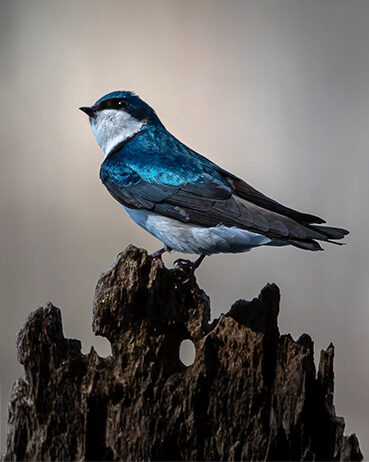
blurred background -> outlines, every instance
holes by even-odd
[[[7,404],[12,383],[23,372],[16,360],[15,336],[29,312],[50,300],[62,309],[65,335],[81,339],[86,353],[93,344],[102,356],[111,352],[107,340],[95,337],[91,329],[93,292],[99,275],[111,264],[116,254],[130,243],[155,251],[161,243],[131,222],[99,181],[98,174],[103,155],[96,143],[86,116],[77,107],[88,105],[109,91],[120,89],[133,90],[154,107],[167,129],[189,146],[247,180],[250,184],[290,207],[323,216],[330,224],[351,229],[345,248],[327,244],[325,252],[311,253],[292,248],[262,248],[243,255],[221,255],[206,259],[197,273],[198,281],[211,298],[213,317],[225,312],[236,298],[254,298],[267,282],[276,282],[281,290],[280,330],[296,338],[304,331],[311,335],[315,343],[315,356],[332,341],[336,347],[335,376],[335,401],[337,414],[346,417],[346,433],[357,432],[364,455],[369,456],[369,246],[367,242],[368,225],[369,171],[369,2],[336,0],[202,0],[98,1],[86,0],[1,1],[0,24],[1,80],[0,261],[1,321],[0,327],[1,439],[4,447]],[[177,255],[166,257],[168,266]]]

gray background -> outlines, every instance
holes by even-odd
[[[2,437],[4,442],[6,410],[11,383],[23,373],[16,361],[15,334],[29,312],[50,300],[62,309],[65,335],[82,339],[85,353],[93,343],[102,355],[110,353],[106,339],[95,338],[91,330],[91,302],[97,278],[129,242],[155,251],[161,244],[131,222],[99,182],[98,171],[103,156],[94,139],[88,121],[77,107],[90,104],[107,92],[118,89],[132,89],[155,108],[167,128],[188,145],[242,177],[267,194],[292,207],[324,216],[330,223],[352,230],[345,247],[326,246],[326,252],[310,253],[293,248],[262,248],[248,254],[216,256],[206,260],[197,273],[200,284],[210,295],[214,317],[225,311],[236,298],[254,298],[265,283],[275,280],[282,292],[280,329],[296,337],[307,331],[315,341],[316,355],[332,341],[336,347],[336,410],[346,418],[348,432],[357,432],[364,454],[369,454],[369,391],[368,235],[369,59],[369,2],[332,0],[206,1],[10,1],[1,3],[0,25],[1,69],[1,167],[0,171],[1,229],[0,250],[1,330],[0,365],[1,375]]]

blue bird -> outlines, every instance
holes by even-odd
[[[163,253],[170,250],[200,255],[196,262],[180,259],[175,262],[181,268],[187,267],[192,274],[207,254],[246,252],[261,245],[276,246],[291,245],[302,249],[314,251],[323,250],[317,241],[333,242],[349,233],[345,229],[321,226],[325,221],[318,217],[291,209],[267,197],[233,174],[228,172],[183,144],[166,130],[153,109],[131,91],[115,91],[104,96],[92,106],[79,108],[89,116],[96,140],[106,155],[101,167],[100,177],[110,194],[116,199],[135,222],[163,242],[164,247],[151,255],[160,261]]]

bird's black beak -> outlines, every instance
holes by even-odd
[[[90,118],[94,116],[95,112],[95,107],[93,106],[89,107],[80,107],[79,109],[88,115]]]

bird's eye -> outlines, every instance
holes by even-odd
[[[126,101],[122,100],[119,100],[118,102],[118,106],[121,107],[126,107],[127,105]]]

